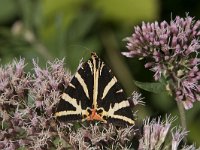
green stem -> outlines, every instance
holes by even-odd
[[[171,72],[171,71],[166,69],[168,73],[170,78],[169,81],[169,85],[171,90],[171,94],[173,97],[174,99],[176,96],[176,90],[179,86],[181,81],[179,80],[182,80],[178,78],[175,73]],[[183,104],[181,100],[178,100],[176,101],[177,103],[179,114],[181,125],[184,130],[187,131],[187,127],[186,120],[185,110]],[[184,141],[185,143],[187,140],[185,136]]]
[[[186,130],[187,130],[186,118],[185,111],[183,104],[180,100],[175,101],[177,102],[178,109],[181,123],[182,128]],[[171,75],[169,72],[171,79],[169,82],[170,88],[171,86],[172,93],[171,93],[174,98],[176,97],[176,92],[175,88],[176,90],[176,84],[175,84],[176,82],[179,87],[179,82],[180,82],[178,78],[172,73]]]
[[[181,101],[177,101],[177,104],[179,112],[180,119],[182,128],[186,130],[187,130],[186,118],[185,111],[185,110]],[[184,139],[185,141],[186,143],[186,138]]]

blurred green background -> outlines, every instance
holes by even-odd
[[[0,0],[0,64],[6,64],[16,58],[24,57],[28,63],[27,67],[31,72],[31,62],[33,58],[37,58],[41,66],[45,67],[48,60],[53,60],[56,58],[65,58],[65,66],[74,74],[81,59],[85,60],[90,57],[90,52],[94,51],[110,66],[124,88],[128,96],[135,90],[141,92],[146,103],[146,107],[138,107],[138,122],[141,123],[141,120],[148,116],[154,117],[159,116],[164,116],[167,114],[177,115],[177,109],[175,101],[165,93],[156,94],[152,94],[139,89],[134,84],[134,80],[145,82],[149,82],[153,81],[153,73],[144,69],[144,61],[140,61],[123,57],[121,54],[122,51],[126,51],[126,42],[121,41],[126,37],[131,36],[135,25],[141,25],[142,21],[150,22],[166,20],[168,21],[178,15],[185,17],[186,11],[191,16],[195,16],[195,20],[200,18],[200,0],[128,0],[124,1],[120,0],[98,0],[94,1],[90,0],[59,0],[55,1],[51,0]],[[198,147],[200,144],[200,103],[195,103],[193,108],[186,112],[189,134],[189,142],[195,142]]]

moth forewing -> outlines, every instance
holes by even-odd
[[[92,53],[90,59],[86,62],[81,64],[81,66],[75,74],[65,91],[62,95],[55,115],[59,119],[65,121],[75,121],[82,120],[80,121],[91,120],[95,120],[100,121],[106,123],[110,123],[122,125],[134,125],[133,115],[131,110],[129,101],[127,100],[124,92],[122,88],[118,82],[116,78],[112,73],[111,69],[107,66],[105,64],[101,59],[99,59],[96,53]]]

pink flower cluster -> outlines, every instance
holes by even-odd
[[[146,62],[145,67],[148,68],[155,73],[154,75],[154,79],[157,80],[161,79],[162,76],[167,80],[170,86],[170,90],[175,97],[177,101],[182,101],[185,109],[189,109],[193,107],[193,103],[200,100],[199,93],[200,95],[200,74],[199,67],[200,61],[199,57],[200,43],[199,39],[200,33],[200,20],[196,21],[191,17],[187,15],[184,19],[178,16],[173,20],[168,23],[164,21],[160,23],[156,22],[152,23],[145,23],[143,22],[141,26],[136,26],[134,32],[130,38],[129,36],[126,40],[128,41],[127,46],[129,52],[123,52],[122,54],[128,57],[138,57],[141,59],[145,58]]]

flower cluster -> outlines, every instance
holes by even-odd
[[[127,47],[130,52],[123,52],[122,54],[128,57],[138,57],[142,59],[144,58],[148,61],[145,65],[146,68],[150,68],[151,71],[155,72],[154,77],[155,80],[159,80],[162,76],[163,77],[168,80],[169,85],[170,89],[175,96],[177,101],[182,101],[185,109],[189,109],[193,106],[193,102],[200,99],[199,95],[200,91],[200,74],[199,67],[200,61],[199,56],[200,44],[199,40],[200,32],[200,20],[196,21],[191,17],[187,15],[184,19],[178,16],[168,24],[166,21],[160,23],[156,22],[152,23],[145,23],[143,22],[141,27],[139,26],[135,27],[135,30],[131,37],[126,38],[128,42]]]
[[[77,131],[73,132],[70,133],[70,143],[73,147],[73,149],[128,149],[131,145],[131,141],[135,132],[132,126],[125,128],[118,129],[114,126],[111,124],[109,125],[91,125],[88,127],[79,128]]]
[[[159,149],[170,149],[175,150],[179,149],[186,150],[194,150],[196,149],[194,145],[181,145],[182,140],[186,137],[187,133],[187,131],[186,131],[180,127],[175,127],[171,129],[171,137],[169,134],[171,126],[171,123],[176,119],[174,118],[170,118],[170,116],[168,116],[165,121],[161,121],[159,117],[157,120],[157,122],[154,118],[151,122],[149,118],[145,120],[144,119],[143,135],[141,139],[139,141],[139,145],[138,150],[142,150]],[[165,143],[167,138],[168,138],[167,135],[170,136],[171,141],[170,139],[169,143]]]
[[[41,69],[34,60],[33,62],[34,66],[34,73],[31,77],[31,74],[24,71],[25,63],[25,59],[21,59],[18,61],[13,61],[13,63],[0,67],[0,122],[1,126],[0,131],[0,149],[16,149],[20,148],[29,149],[48,149],[49,145],[54,145],[54,147],[59,147],[52,142],[57,138],[59,138],[59,134],[58,130],[63,130],[61,131],[66,132],[66,127],[61,129],[57,127],[56,121],[53,116],[53,112],[58,101],[63,87],[62,86],[66,86],[69,82],[71,77],[70,73],[66,72],[64,69],[64,65],[63,60],[57,60],[53,62],[49,62],[47,69]]]
[[[128,127],[116,127],[111,124],[104,124],[100,123],[92,126],[91,123],[69,123],[59,122],[54,118],[53,114],[55,107],[58,102],[62,89],[67,86],[71,78],[70,72],[64,70],[63,60],[57,60],[53,62],[49,62],[45,69],[40,68],[38,64],[33,60],[34,69],[33,76],[24,72],[24,64],[25,60],[21,59],[20,61],[16,61],[4,67],[0,67],[0,122],[0,149],[10,150],[19,149],[35,149],[39,150],[46,149],[120,149],[129,149],[133,148],[136,149],[157,148],[167,141],[166,138],[173,119],[168,119],[165,124],[160,121],[150,121],[148,120],[144,122],[143,133],[136,129],[132,126]],[[176,150],[180,147],[181,140],[186,136],[186,132],[178,131],[172,134],[173,149]],[[135,92],[134,92],[128,100],[132,100],[133,105],[142,104],[141,95]],[[184,150],[194,150],[194,145],[184,146]]]
[[[64,59],[62,60],[56,60],[53,62],[48,62],[48,64],[46,68],[44,69],[40,68],[37,63],[33,59],[34,69],[34,73],[32,78],[33,82],[32,86],[30,89],[31,95],[32,95],[37,108],[41,108],[45,110],[44,111],[50,113],[48,114],[52,114],[53,107],[54,107],[57,102],[59,101],[61,92],[68,84],[71,78],[71,74],[69,72],[65,72],[64,67]]]
[[[21,100],[27,99],[28,93],[28,88],[30,83],[30,79],[29,74],[26,74],[24,70],[25,65],[25,61],[24,59],[20,59],[19,61],[14,60],[12,63],[5,66],[0,67],[0,103],[4,104],[15,105]]]

